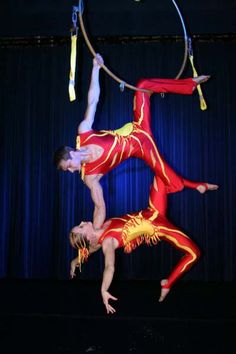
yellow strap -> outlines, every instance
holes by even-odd
[[[200,106],[201,110],[206,110],[207,108],[207,106],[204,98],[203,95],[200,84],[198,84],[197,87],[198,92],[200,101]],[[189,59],[191,63],[193,74],[194,77],[197,77],[198,75],[196,70],[194,66],[193,60],[193,56],[191,55],[189,55]]]
[[[77,39],[77,35],[72,35],[71,38],[71,48],[70,67],[70,71],[69,80],[70,78],[69,85],[69,95],[70,101],[74,101],[76,99],[75,88],[74,90],[75,82],[75,78],[76,60],[76,49]]]

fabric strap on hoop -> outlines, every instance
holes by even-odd
[[[71,51],[70,62],[69,87],[69,95],[70,101],[74,101],[76,99],[75,88],[75,80],[76,62],[76,53],[77,39],[77,35],[75,34],[76,35],[71,35]]]
[[[197,84],[198,95],[199,93],[200,106],[201,110],[205,110],[207,109],[207,105],[203,96],[203,95],[200,84],[198,86]],[[194,65],[193,59],[193,55],[189,55],[189,59],[192,67],[193,75],[195,77],[199,76],[198,75]]]

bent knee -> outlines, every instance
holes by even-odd
[[[141,88],[145,89],[145,85],[147,80],[143,78],[142,78],[140,79],[139,79],[136,86],[139,88]]]
[[[198,260],[201,256],[201,251],[197,246],[196,251],[197,252],[195,252]]]
[[[201,252],[199,248],[195,243],[191,243],[191,245],[187,251],[185,250],[186,253],[185,253],[188,258],[192,260],[193,264],[194,263],[200,258],[201,254]]]
[[[194,259],[195,257],[195,261],[196,261],[200,258],[201,254],[201,252],[198,246],[195,245],[194,250],[193,248],[193,252],[195,256]]]

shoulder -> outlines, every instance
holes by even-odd
[[[107,237],[103,240],[102,245],[102,247],[103,251],[114,250],[117,248],[118,248],[119,244],[118,240],[116,238],[112,237]]]
[[[95,174],[91,175],[85,175],[84,181],[86,185],[90,188],[95,185],[99,183],[99,181],[103,175],[101,174]]]
[[[85,120],[84,120],[79,124],[78,129],[78,134],[82,134],[84,133],[91,132],[94,130],[92,129],[91,128],[91,124],[90,124]]]
[[[104,232],[110,225],[111,223],[111,220],[106,220],[103,225]]]

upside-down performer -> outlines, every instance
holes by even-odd
[[[207,190],[214,190],[219,187],[213,184],[189,181],[176,174],[173,170],[165,161],[161,155],[155,143],[151,129],[150,97],[153,92],[162,93],[172,93],[189,95],[193,93],[197,85],[208,80],[210,76],[201,76],[193,78],[173,80],[175,79],[143,79],[139,81],[137,86],[143,89],[147,89],[150,93],[136,91],[134,99],[134,120],[118,130],[112,131],[108,131],[104,130],[96,131],[91,128],[93,124],[100,93],[99,77],[100,65],[103,61],[102,56],[98,55],[93,60],[93,66],[90,85],[88,95],[88,103],[84,118],[78,127],[78,134],[76,142],[76,149],[66,146],[61,147],[54,153],[54,162],[57,168],[70,172],[79,171],[84,182],[91,191],[91,196],[95,206],[93,217],[93,224],[95,228],[100,228],[105,219],[106,211],[102,188],[99,181],[102,176],[117,166],[123,161],[131,157],[136,157],[145,161],[155,173],[163,182],[166,187],[168,193],[173,193],[181,190],[185,187],[196,189],[202,194]]]
[[[123,246],[124,252],[128,253],[132,252],[135,248],[143,243],[150,245],[155,245],[160,241],[166,241],[183,253],[183,256],[178,262],[167,278],[161,280],[161,294],[159,300],[160,302],[164,300],[174,283],[190,269],[200,256],[200,251],[196,244],[186,235],[179,229],[169,222],[166,217],[167,197],[167,189],[164,183],[160,178],[155,176],[153,184],[150,191],[149,204],[148,208],[139,212],[125,215],[123,217],[111,218],[105,222],[101,229],[95,229],[91,222],[83,222],[78,226],[73,227],[70,234],[70,242],[73,247],[78,249],[78,256],[71,263],[71,277],[75,277],[75,270],[77,266],[81,268],[81,264],[88,260],[89,255],[101,248],[105,257],[105,265],[101,289],[101,293],[107,313],[114,313],[115,309],[109,302],[109,300],[118,300],[108,292],[112,281],[115,269],[115,250]]]

